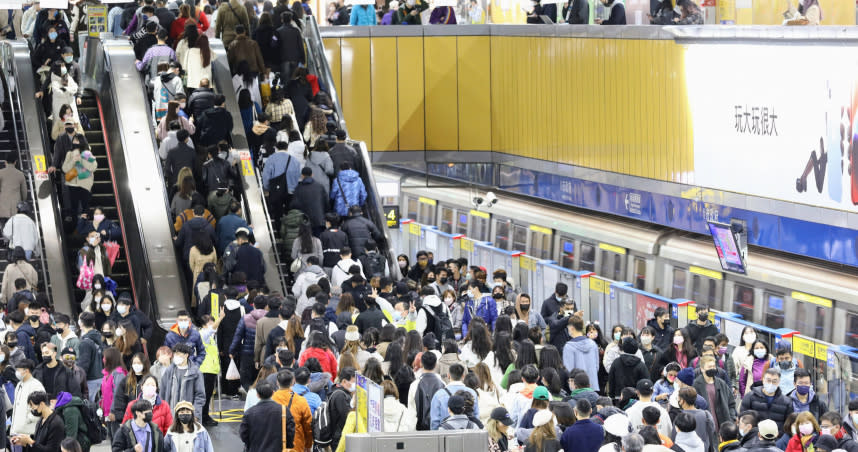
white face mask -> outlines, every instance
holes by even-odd
[[[189,326],[189,321],[179,321],[178,323],[178,327],[182,330],[186,330]]]
[[[144,368],[143,364],[137,363],[133,363],[132,366],[133,371],[137,374],[142,374]]]
[[[749,333],[742,336],[745,343],[746,344],[751,344],[755,342],[756,340],[756,334],[752,333]]]
[[[95,246],[97,244],[98,238],[96,237],[92,237],[94,238],[90,238],[88,241],[91,246]]]
[[[115,331],[115,333],[116,337],[123,336],[125,333],[125,329],[120,327],[118,327]]]
[[[754,352],[754,356],[759,359],[761,359],[765,358],[766,354],[766,350],[764,349],[755,349]]]
[[[851,416],[852,421],[854,425],[858,425],[858,413],[852,413]]]
[[[174,356],[173,359],[173,363],[177,366],[181,366],[185,364],[185,360],[181,357],[179,356]]]
[[[15,373],[16,379],[21,380],[23,380],[23,376],[24,376],[22,372],[18,370],[16,370]]]
[[[116,309],[119,314],[123,315],[127,313],[128,311],[128,306],[124,305],[118,305]]]
[[[102,304],[101,307],[104,312],[108,312],[112,309],[112,305],[109,303],[104,303],[106,304]]]
[[[653,340],[653,337],[651,336],[641,336],[640,338],[641,344],[647,346],[651,344]]]
[[[98,283],[97,283],[93,285],[93,288],[96,290],[100,290],[102,287],[102,285]]]

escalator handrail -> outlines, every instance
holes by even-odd
[[[334,104],[334,108],[339,122],[338,126],[343,130],[348,132],[331,71],[326,58],[323,44],[317,22],[313,16],[305,16],[305,22],[304,33],[307,44],[308,56],[307,61],[313,65],[314,72],[320,77],[324,85],[328,88],[328,92]],[[324,64],[319,62],[324,60]]]
[[[31,140],[27,127],[27,121],[24,120],[20,89],[21,83],[33,83],[35,92],[35,81],[30,64],[20,66],[15,58],[15,48],[26,49],[26,54],[30,53],[29,45],[24,41],[2,41],[3,65],[8,64],[6,94],[10,103],[15,102],[17,108],[10,108],[11,112],[19,161],[20,164],[26,159],[32,167],[33,163],[33,146],[37,143],[41,145],[41,154],[45,159],[45,167],[49,166],[47,159],[46,150],[50,148],[46,119],[41,102],[34,102],[39,140]],[[73,290],[65,252],[64,228],[57,213],[61,211],[53,183],[50,179],[41,182],[50,184],[50,204],[53,209],[54,228],[57,232],[56,237],[57,249],[53,250],[58,264],[48,271],[48,241],[44,240],[45,234],[43,216],[39,207],[38,195],[33,170],[24,174],[30,191],[35,221],[40,231],[39,244],[39,257],[43,282],[49,298],[56,309],[58,300],[61,309],[71,313],[73,308],[72,298]],[[16,115],[21,115],[22,135],[27,137],[28,149],[25,153],[21,146]],[[10,77],[14,75],[16,87],[13,94]],[[49,278],[50,274],[55,276],[54,281]]]
[[[372,222],[378,226],[385,239],[385,250],[380,250],[386,253],[390,276],[394,280],[400,280],[403,276],[397,263],[397,256],[391,245],[391,238],[388,230],[386,218],[376,184],[367,147],[365,141],[359,141],[358,147],[363,163],[365,169],[364,180],[367,191],[366,212]]]

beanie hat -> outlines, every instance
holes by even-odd
[[[694,375],[694,370],[691,367],[687,368],[681,369],[676,378],[686,385],[691,386],[693,385],[695,376]]]

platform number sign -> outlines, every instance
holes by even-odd
[[[400,211],[399,206],[393,205],[389,206],[384,206],[384,214],[386,218],[388,228],[393,229],[398,229],[400,220]]]
[[[36,180],[44,181],[49,179],[47,171],[45,156],[41,155],[37,155],[33,157],[34,161],[33,168],[34,175]]]

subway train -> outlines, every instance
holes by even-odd
[[[427,186],[426,176],[408,176],[387,168],[376,170],[377,178],[400,181],[399,205],[402,218],[437,227],[442,231],[492,243],[495,247],[523,252],[535,258],[555,260],[559,266],[578,271],[590,271],[609,279],[631,283],[637,288],[675,299],[687,299],[708,304],[714,309],[737,313],[747,320],[774,328],[791,328],[822,341],[858,347],[858,269],[811,261],[807,259],[752,246],[748,252],[748,270],[746,275],[723,272],[711,238],[706,236],[543,201],[533,198],[499,192],[495,203],[488,202],[485,189],[468,188],[465,184],[454,188],[447,180],[435,179]],[[484,198],[479,210],[475,206],[474,197]]]

